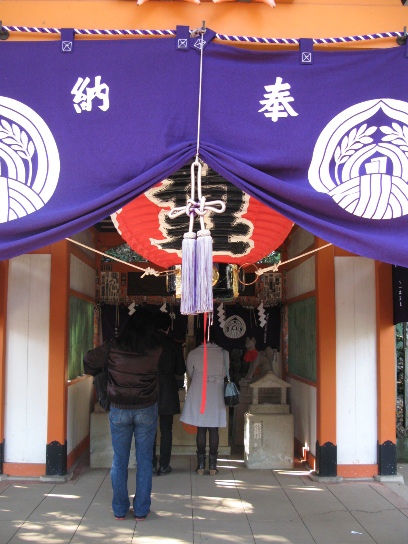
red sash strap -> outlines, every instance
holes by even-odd
[[[205,311],[203,321],[204,333],[203,356],[203,365],[202,388],[201,403],[200,412],[202,415],[205,411],[206,405],[207,381],[208,368],[207,351],[206,333],[207,325],[207,314]]]

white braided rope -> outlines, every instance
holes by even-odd
[[[261,275],[262,275],[268,272],[278,272],[278,268],[293,261],[303,258],[308,255],[309,255],[326,248],[332,245],[333,244],[329,243],[325,245],[312,250],[308,252],[302,254],[283,262],[279,261],[280,262],[276,263],[269,267],[261,269],[256,270],[255,273],[257,277],[258,280]]]
[[[140,277],[144,277],[147,275],[152,275],[156,276],[163,275],[167,275],[172,272],[164,271],[158,271],[151,267],[144,268],[118,258],[114,257],[115,256],[100,251],[96,249],[82,243],[74,239],[67,237],[66,240],[93,252],[108,258],[108,259],[113,260],[131,267],[143,272],[145,273]]]
[[[121,35],[150,36],[172,36],[176,35],[176,30],[139,30],[127,29],[123,30],[117,29],[107,29],[103,30],[93,29],[74,29],[74,33],[80,35],[93,35],[97,36],[108,35],[114,36]],[[343,37],[313,38],[313,44],[319,44],[348,43],[381,39],[405,37],[405,32],[399,32],[387,32]],[[225,41],[285,45],[299,45],[299,38],[271,38],[242,36],[219,34],[217,33],[215,37],[220,40]],[[47,28],[3,25],[1,29],[11,32],[23,32],[49,34],[60,34],[62,29],[56,28]]]

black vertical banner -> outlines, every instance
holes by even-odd
[[[393,296],[393,316],[394,324],[408,321],[408,268],[395,265],[393,265],[392,268]]]

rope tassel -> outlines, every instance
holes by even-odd
[[[188,232],[184,234],[182,245],[182,288],[181,290],[182,294],[180,306],[180,313],[186,315],[196,314],[196,307],[195,285],[196,277],[196,234],[193,232]]]
[[[190,315],[207,312],[213,313],[213,296],[212,285],[213,265],[212,258],[213,242],[210,231],[205,228],[204,217],[207,213],[222,213],[225,209],[225,203],[220,200],[206,202],[206,198],[202,196],[201,178],[202,166],[197,156],[191,167],[191,195],[186,205],[179,208],[173,208],[168,214],[171,219],[186,213],[189,217],[189,231],[184,234],[182,245],[182,282],[180,312],[185,315]],[[200,230],[195,234],[193,230],[194,220],[197,215],[200,221]],[[195,194],[197,184],[198,201],[195,201]]]
[[[225,203],[220,200],[206,202],[206,198],[202,196],[201,178],[202,174],[202,163],[199,159],[201,110],[202,76],[204,41],[203,37],[206,31],[204,21],[203,28],[197,31],[201,36],[200,45],[200,71],[198,117],[197,122],[197,147],[195,160],[191,165],[191,196],[186,205],[171,210],[168,215],[171,220],[185,213],[190,217],[189,232],[184,234],[182,245],[182,281],[181,304],[180,309],[181,313],[189,315],[201,313],[212,313],[213,309],[212,274],[212,256],[213,242],[210,231],[205,228],[204,217],[208,212],[221,213],[225,210]],[[200,220],[200,229],[196,236],[194,232],[194,220],[197,215]],[[195,200],[196,183],[197,187],[198,201]]]
[[[205,229],[197,231],[196,267],[197,274],[196,281],[196,305],[197,313],[209,313],[213,312],[213,294],[212,285],[213,265],[212,258],[213,240],[210,231]]]

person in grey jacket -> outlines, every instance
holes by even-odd
[[[204,347],[203,343],[188,354],[187,359],[187,373],[191,380],[180,421],[197,426],[197,435],[196,439],[197,451],[197,467],[196,471],[199,475],[203,475],[205,471],[207,431],[209,436],[209,471],[211,475],[217,474],[217,459],[219,440],[218,427],[226,427],[226,408],[224,398],[224,379],[226,375],[225,363],[229,368],[229,353],[217,345],[217,329],[210,327],[209,343],[207,345],[208,363],[206,404],[204,413],[200,413],[202,388],[203,369]],[[200,332],[201,340],[204,333]]]
[[[139,308],[128,320],[123,332],[116,338],[88,352],[84,358],[84,367],[85,373],[95,376],[108,364],[108,397],[111,402],[109,418],[114,453],[111,470],[111,477],[113,492],[112,507],[116,520],[124,520],[130,506],[127,483],[128,479],[128,467],[132,440],[134,434],[137,466],[136,477],[136,490],[133,500],[134,517],[138,521],[143,521],[150,511],[152,482],[152,471],[151,454],[157,426],[158,372],[159,359],[162,352],[161,342],[153,314],[143,308]]]

